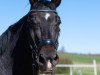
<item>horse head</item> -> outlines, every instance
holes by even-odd
[[[49,1],[45,0],[30,0],[31,8],[29,13],[28,22],[28,27],[29,33],[28,33],[31,38],[30,37],[31,42],[30,40],[31,44],[31,48],[33,49],[33,52],[35,52],[37,57],[36,58],[37,64],[38,62],[39,69],[43,72],[49,72],[53,70],[58,62],[59,58],[57,53],[58,43],[58,39],[60,30],[59,26],[61,22],[60,18],[57,13],[56,10],[56,9],[60,4],[61,0],[53,0]]]

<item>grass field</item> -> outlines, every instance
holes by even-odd
[[[100,56],[98,55],[86,55],[80,54],[76,54],[62,53],[64,54],[60,53],[59,55],[61,59],[67,60],[65,59],[71,60],[73,64],[93,64],[93,60],[95,59],[97,64],[98,75],[100,75]],[[94,75],[93,72],[94,71],[93,68],[81,68],[82,72],[82,75]],[[78,75],[78,73],[76,72],[78,72],[80,68],[74,68],[74,75]],[[61,61],[60,60],[60,62],[61,62]],[[64,62],[64,64],[65,64],[65,63]],[[64,73],[64,72],[63,71],[63,73]],[[67,75],[67,74],[66,73],[66,75]],[[68,75],[69,75],[69,74],[68,73]]]

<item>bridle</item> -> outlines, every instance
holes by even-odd
[[[38,51],[37,48],[38,49],[39,46],[40,49],[42,46],[49,45],[53,45],[56,50],[57,48],[58,43],[57,40],[55,42],[50,39],[43,39],[38,41],[39,43],[39,45],[37,46],[36,42],[35,41],[35,36],[33,42],[34,46],[34,47],[32,48],[37,49],[35,50],[34,51]],[[55,12],[56,14],[56,10],[30,10],[30,12]],[[38,52],[33,52],[36,54]],[[33,45],[31,45],[31,49],[32,47]],[[34,34],[34,33],[33,32],[33,34]]]
[[[35,61],[37,63],[33,63],[33,69],[34,71],[34,66],[37,66],[34,64],[39,63],[37,60],[38,58],[39,56],[39,50],[37,50],[43,46],[48,45],[53,45],[55,49],[56,50],[57,50],[58,44],[57,39],[55,42],[50,39],[43,39],[38,41],[39,43],[39,44],[38,46],[35,40],[35,36],[34,39],[34,40],[31,38],[32,44],[31,42],[30,47],[32,51],[32,59],[34,59],[37,61]],[[56,10],[30,10],[29,14],[31,12],[55,12],[56,14]],[[34,58],[34,54],[35,54],[35,58]],[[29,36],[31,37],[32,37],[33,36]],[[34,34],[34,33],[33,32],[33,34]]]
[[[30,10],[31,13],[32,11],[35,12],[56,12],[56,10]]]

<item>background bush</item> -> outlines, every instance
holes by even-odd
[[[66,68],[56,68],[55,70],[56,74],[62,74],[69,73],[70,72],[70,68],[68,67]],[[59,64],[72,64],[72,61],[70,59],[66,58],[60,58],[59,60]]]

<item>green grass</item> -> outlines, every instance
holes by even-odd
[[[100,56],[94,55],[88,55],[74,54],[69,54],[65,53],[63,54],[59,54],[60,59],[66,60],[67,59],[72,61],[74,65],[75,64],[93,64],[93,60],[95,59],[97,64],[98,75],[100,75]],[[79,69],[81,69],[82,73],[82,75],[93,75],[93,70],[94,72],[93,68],[79,68],[74,68],[74,75],[78,75],[78,73]],[[64,73],[66,72],[61,72]],[[61,64],[61,61],[60,62]],[[62,61],[62,63],[63,63],[63,62]],[[65,65],[65,62],[64,63]],[[66,64],[67,64],[67,63],[66,62]],[[67,73],[68,73],[68,72],[67,71]]]
[[[59,57],[64,59],[68,59],[72,60],[74,64],[78,64],[78,63],[82,64],[83,62],[83,64],[88,63],[93,63],[94,58],[98,64],[99,62],[100,64],[100,56],[92,55],[87,55],[75,54],[70,54],[64,53],[66,54],[59,54]]]

